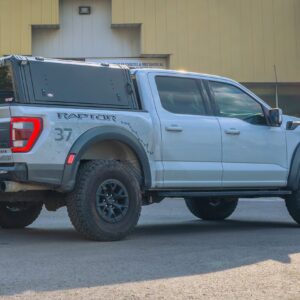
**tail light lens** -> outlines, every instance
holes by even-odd
[[[11,120],[11,143],[12,147],[11,149],[13,153],[22,153],[29,152],[32,148],[41,134],[43,127],[43,122],[41,118],[27,117],[12,117]]]

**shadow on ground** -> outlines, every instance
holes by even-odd
[[[132,236],[124,241],[111,243],[99,243],[84,240],[74,231],[68,222],[65,210],[56,215],[45,213],[35,225],[25,230],[0,231],[0,295],[15,295],[29,290],[40,291],[48,291],[99,286],[103,285],[159,279],[210,273],[253,264],[269,260],[274,260],[284,263],[290,263],[290,254],[300,253],[300,228],[289,218],[282,203],[278,201],[268,202],[249,201],[240,203],[237,211],[228,221],[220,223],[216,222],[205,222],[197,220],[185,209],[183,203],[177,199],[154,207],[145,209],[140,224]]]

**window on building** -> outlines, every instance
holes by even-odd
[[[300,117],[300,83],[279,83],[278,86],[278,93],[279,107],[283,110],[284,114],[293,116]],[[244,83],[244,85],[272,107],[276,107],[276,83]]]
[[[242,90],[232,85],[218,82],[210,82],[210,85],[213,92],[216,104],[218,111],[218,115],[222,117],[237,118],[252,124],[259,125],[265,125],[266,121],[262,107],[260,104]]]
[[[161,102],[163,108],[170,112],[177,114],[204,115],[206,114],[205,104],[202,96],[196,79],[182,78],[178,77],[156,76],[156,82]]]
[[[11,102],[13,101],[14,97],[13,81],[12,76],[12,71],[10,67],[8,66],[3,66],[1,67],[0,68],[0,103]]]

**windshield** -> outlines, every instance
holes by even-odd
[[[1,66],[0,69],[0,103],[4,103],[11,102],[14,100],[14,94],[13,83],[11,67],[9,66]]]

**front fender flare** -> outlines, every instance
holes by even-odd
[[[293,191],[298,191],[300,187],[300,145],[299,143],[295,150],[293,156],[290,168],[290,171],[288,179],[288,188],[292,190]]]

